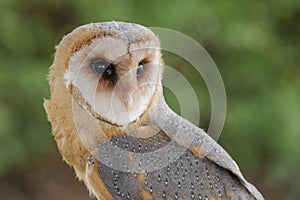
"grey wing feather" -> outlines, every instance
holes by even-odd
[[[264,198],[260,192],[251,184],[244,178],[237,164],[225,150],[205,132],[188,121],[179,116],[175,113],[165,104],[163,107],[160,107],[159,111],[154,112],[155,118],[153,115],[152,117],[160,127],[172,137],[179,142],[186,140],[188,141],[187,147],[198,146],[205,150],[205,152],[201,152],[201,155],[195,155],[201,157],[205,157],[220,166],[228,170],[233,173],[253,196],[258,200],[264,200]],[[190,138],[194,138],[192,142]]]
[[[106,166],[104,163],[99,162],[98,169],[99,175],[105,183],[111,195],[116,199],[172,199],[229,199],[236,200],[241,199],[254,200],[254,198],[241,183],[238,178],[226,169],[219,166],[205,157],[199,158],[195,156],[192,152],[183,148],[174,142],[174,149],[168,152],[163,152],[170,156],[174,156],[174,151],[184,149],[183,154],[175,160],[166,163],[162,154],[155,156],[155,152],[166,147],[172,143],[169,137],[162,131],[160,131],[156,134],[148,138],[138,138],[134,137],[129,134],[125,134],[121,136],[114,137],[106,144],[99,145],[100,155],[101,149],[106,148],[111,144],[116,148],[125,148],[126,152],[131,152],[140,153],[144,155],[151,152],[152,156],[141,159],[131,159],[124,155],[116,159],[116,153],[111,152],[108,156],[111,165]],[[134,163],[141,163],[142,170],[140,171],[117,170],[118,165],[128,166]],[[149,171],[145,169],[152,163],[156,164],[156,169]],[[126,160],[130,162],[125,164]],[[142,163],[147,165],[146,167]]]
[[[252,184],[245,180],[237,164],[236,163],[224,149],[204,132],[204,131],[200,129],[200,132],[195,133],[203,135],[206,139],[207,144],[211,147],[213,147],[207,153],[205,157],[206,157],[215,163],[224,168],[229,170],[238,177],[241,182],[254,197],[258,200],[262,200],[264,199],[260,192],[255,188]]]
[[[98,172],[112,196],[116,199],[198,199],[207,199],[211,198],[220,199],[230,199],[234,200],[241,199],[253,199],[262,200],[264,199],[254,186],[247,182],[242,175],[237,165],[225,150],[224,150],[202,130],[188,122],[169,110],[161,109],[159,112],[155,111],[149,125],[154,125],[159,128],[159,132],[151,137],[141,138],[135,137],[127,133],[123,135],[114,137],[109,141],[103,144],[99,144],[97,151],[102,160],[98,164]],[[194,147],[200,147],[201,151],[195,152],[191,149]]]

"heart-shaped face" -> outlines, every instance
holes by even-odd
[[[108,28],[106,23],[101,24],[94,30],[90,33],[94,35],[91,40],[86,39],[86,44],[82,44],[82,38],[78,39],[78,44],[80,44],[71,55],[65,68],[64,76],[66,85],[72,94],[75,101],[90,114],[99,119],[114,124],[122,126],[126,125],[138,119],[148,108],[157,86],[161,80],[161,71],[162,71],[160,50],[158,41],[154,34],[148,29],[138,25],[112,22]]]

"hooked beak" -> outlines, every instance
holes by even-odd
[[[133,107],[133,102],[134,96],[133,96],[135,91],[138,87],[137,83],[136,70],[137,69],[133,68],[131,69],[125,73],[117,83],[117,86],[119,97],[122,103],[128,112],[132,111]]]

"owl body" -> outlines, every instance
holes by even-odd
[[[202,130],[174,113],[167,105],[162,94],[162,63],[158,40],[154,34],[146,28],[139,25],[119,22],[106,22],[81,26],[66,36],[58,45],[54,61],[50,69],[49,80],[51,91],[51,100],[45,100],[44,105],[51,123],[54,137],[61,155],[66,162],[73,167],[78,178],[84,182],[91,193],[99,199],[260,199],[264,199],[256,189],[244,179],[237,165],[227,153]]]

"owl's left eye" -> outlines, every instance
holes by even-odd
[[[96,60],[91,63],[91,67],[94,73],[98,75],[101,75],[110,74],[111,70],[111,64],[102,59],[97,59],[99,60]]]
[[[117,77],[115,67],[113,64],[106,61],[102,59],[98,59],[93,61],[92,60],[91,66],[92,70],[96,75],[100,76],[106,80],[108,80],[115,84],[117,80]]]
[[[142,62],[139,62],[137,69],[137,77],[139,77],[141,75],[144,68],[144,62],[140,61]]]

